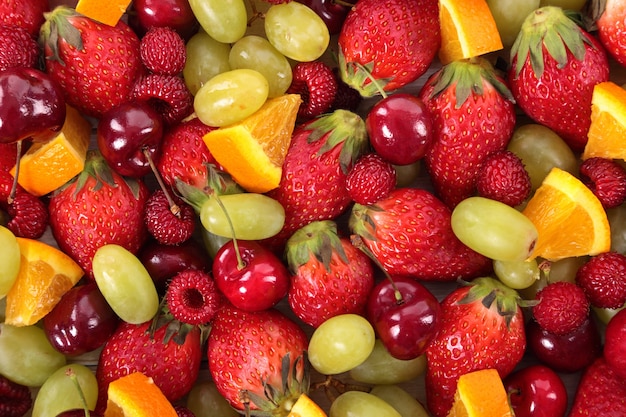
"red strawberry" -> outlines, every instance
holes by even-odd
[[[346,187],[352,199],[359,204],[372,204],[388,195],[396,187],[396,171],[392,164],[386,161],[379,155],[375,153],[371,153],[364,156],[358,160],[346,179]]]
[[[75,10],[64,6],[59,6],[47,16],[47,20],[42,27],[40,39],[44,47],[44,54],[46,58],[46,70],[65,90],[67,102],[87,115],[98,117],[110,109],[130,99],[136,79],[143,70],[139,52],[140,42],[136,34],[121,19],[114,28],[98,22],[75,12]]]
[[[309,391],[305,376],[304,357],[308,344],[306,335],[300,326],[278,310],[272,309],[255,312],[246,312],[227,304],[220,309],[213,319],[211,331],[209,335],[207,352],[210,374],[220,394],[238,411],[263,409],[277,417],[286,417],[291,407],[300,394]],[[266,398],[266,394],[271,396],[271,399]]]
[[[572,282],[566,281],[556,281],[542,288],[536,295],[537,304],[532,309],[534,319],[542,329],[554,334],[560,335],[564,335],[572,332],[584,324],[589,317],[589,302],[582,288]]]
[[[186,55],[185,42],[179,34],[175,30],[165,27],[152,27],[141,40],[140,45],[140,55],[143,63],[150,72],[162,75],[178,75],[182,72],[186,62]]]
[[[349,225],[352,232],[360,236],[366,246],[390,275],[409,275],[421,280],[440,281],[451,281],[461,278],[473,278],[490,271],[492,263],[489,259],[473,251],[466,246],[454,235],[451,225],[451,210],[431,193],[423,189],[405,188],[396,188],[387,197],[370,206],[355,204],[349,220]]]
[[[458,379],[461,375],[472,371],[489,368],[496,369],[502,378],[506,377],[516,366],[524,355],[526,342],[523,313],[519,305],[520,297],[516,292],[492,278],[482,277],[451,292],[441,303],[442,311],[441,324],[439,332],[426,351],[427,369],[425,382],[428,408],[435,417],[445,417],[452,405]]]
[[[581,378],[576,391],[572,408],[568,417],[607,416],[624,417],[626,408],[626,384],[624,379],[620,378],[607,363],[604,357],[599,357],[585,370]]]
[[[348,85],[360,91],[362,96],[367,97],[379,94],[381,89],[385,91],[395,90],[413,81],[426,72],[434,59],[441,43],[440,34],[438,0],[361,0],[352,7],[345,20],[338,38],[339,54],[339,64],[342,78]]]
[[[19,27],[25,29],[32,37],[37,37],[41,26],[44,22],[44,13],[49,11],[49,0],[30,0],[26,2],[19,0],[4,0],[0,2],[0,24]]]
[[[424,159],[436,193],[451,209],[464,199],[474,194],[478,173],[486,157],[493,152],[506,148],[515,127],[515,113],[513,101],[504,80],[500,77],[488,61],[481,59],[470,61],[457,61],[445,66],[430,77],[419,93],[419,97],[426,103],[433,117],[434,137]]]
[[[10,68],[17,67],[35,67],[38,61],[40,50],[36,41],[24,28],[0,25],[0,44],[4,46],[0,50],[0,71]]]
[[[626,66],[626,46],[623,41],[626,34],[626,27],[624,23],[626,20],[626,3],[622,0],[607,0],[603,1],[595,1],[591,2],[593,6],[600,5],[605,7],[595,11],[595,15],[590,16],[595,22],[597,30],[598,38],[608,53],[622,66]]]
[[[123,178],[110,169],[100,154],[90,150],[83,170],[77,177],[52,195],[49,205],[51,230],[59,248],[72,257],[88,275],[92,277],[92,267],[91,262],[97,249],[106,244],[114,243],[122,246],[133,253],[137,253],[147,236],[144,220],[144,208],[149,192],[145,184],[140,180]]]
[[[320,61],[300,62],[294,66],[292,82],[286,93],[298,94],[302,97],[302,102],[298,111],[298,115],[301,119],[305,120],[313,118],[327,112],[331,107],[335,99],[338,87],[336,78],[332,69],[326,63]]]
[[[286,256],[289,268],[292,274],[291,286],[288,293],[288,301],[292,311],[304,322],[314,327],[318,327],[324,321],[336,315],[349,313],[362,314],[370,292],[374,284],[374,274],[370,260],[364,253],[352,245],[350,240],[337,234],[337,225],[331,220],[310,223],[294,233],[287,243]]]
[[[587,134],[591,121],[591,100],[594,85],[600,82],[607,81],[609,76],[609,66],[606,53],[599,41],[579,26],[559,7],[546,6],[536,10],[527,17],[511,50],[511,66],[508,75],[511,90],[519,107],[533,120],[552,129],[575,151],[582,151],[587,141]]]
[[[13,201],[9,202],[9,197],[14,180],[14,177],[6,170],[0,169],[0,208],[6,211],[10,219],[5,226],[17,236],[34,239],[40,238],[45,232],[48,226],[49,219],[48,210],[46,206],[41,199],[29,193],[18,184]],[[14,162],[16,154],[12,153]]]
[[[521,159],[515,154],[508,150],[501,150],[493,153],[486,158],[479,170],[476,183],[477,195],[499,201],[513,207],[517,206],[523,203],[530,195],[532,186],[529,173],[527,172]]]

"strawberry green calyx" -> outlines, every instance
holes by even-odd
[[[461,304],[470,304],[476,302],[480,302],[486,309],[495,310],[497,314],[503,317],[508,326],[513,318],[517,315],[518,308],[530,306],[529,302],[524,301],[515,290],[505,285],[498,280],[490,277],[479,277],[468,283],[463,283],[471,287],[468,292],[462,299],[458,301]]]
[[[595,48],[582,32],[581,28],[573,18],[559,7],[551,6],[546,6],[536,10],[527,17],[522,26],[519,34],[511,48],[511,62],[516,58],[515,76],[518,76],[529,57],[535,75],[538,80],[542,77],[544,69],[544,61],[543,50],[544,46],[549,55],[562,67],[568,62],[568,49],[578,62],[584,59],[586,51],[585,43]]]
[[[59,6],[52,11],[44,14],[46,20],[41,27],[39,41],[42,46],[47,45],[53,53],[48,59],[60,62],[61,64],[65,64],[59,54],[59,42],[61,39],[81,52],[84,50],[82,37],[80,31],[70,23],[69,19],[73,17],[82,16],[72,8],[65,6]]]
[[[338,62],[340,70],[340,75],[342,80],[351,87],[359,92],[362,97],[372,97],[376,95],[386,96],[385,88],[392,79],[388,78],[378,79],[372,76],[372,72],[374,67],[374,61],[364,65],[356,62],[346,62],[345,57],[341,51],[338,53]]]
[[[342,245],[337,231],[337,227],[336,222],[329,220],[311,222],[294,233],[287,242],[286,249],[286,256],[289,267],[293,274],[302,265],[306,264],[312,255],[323,264],[327,271],[330,271],[330,264],[333,252],[338,254],[346,264],[349,262]]]

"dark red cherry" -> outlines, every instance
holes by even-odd
[[[350,9],[349,3],[352,4],[357,2],[355,1],[349,2],[349,1],[323,0],[296,0],[300,3],[304,4],[313,10],[323,20],[331,34],[335,34],[339,33]]]
[[[169,27],[176,31],[183,39],[187,40],[198,31],[199,25],[197,20],[189,4],[188,0],[133,0],[128,20],[130,26],[141,38],[151,27]]]

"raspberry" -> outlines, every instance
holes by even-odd
[[[8,26],[0,25],[0,41],[3,46],[0,50],[0,72],[9,68],[20,67],[29,67],[33,68],[36,66],[40,51],[38,44],[25,29],[15,26]]]
[[[502,150],[490,154],[484,161],[478,173],[476,186],[477,191],[480,196],[496,200],[513,207],[521,204],[529,197],[531,190],[531,183],[529,175],[525,168],[523,163],[519,157],[512,152],[507,150]]]
[[[181,322],[193,325],[199,325],[208,323],[217,311],[221,303],[221,298],[215,283],[207,273],[197,270],[188,269],[178,273],[171,279],[165,296],[168,308],[173,317]]]
[[[186,61],[186,52],[185,43],[181,36],[174,30],[166,27],[152,27],[141,40],[140,47],[140,56],[143,63],[146,68],[153,73],[161,75],[178,75],[183,71]]]
[[[7,212],[11,219],[6,226],[17,236],[33,239],[39,239],[45,232],[48,225],[49,217],[48,211],[44,203],[38,198],[25,191],[16,195],[12,203],[8,205]]]
[[[146,100],[161,114],[166,124],[172,126],[178,123],[193,112],[193,97],[182,78],[177,76],[171,76],[154,74],[150,74],[141,78],[134,87],[133,97],[138,100]]]
[[[195,414],[190,410],[186,407],[182,405],[175,405],[174,408],[178,416],[179,417],[195,417]]]
[[[33,402],[29,388],[23,385],[14,382],[1,375],[0,376],[0,416],[7,417],[20,417],[26,414],[32,406]]]
[[[621,307],[626,303],[626,256],[616,252],[606,252],[593,257],[586,263],[578,269],[576,276],[576,282],[585,292],[591,304],[596,307],[613,309]]]
[[[318,116],[328,111],[333,103],[337,92],[337,82],[332,69],[325,63],[318,61],[311,62],[299,62],[293,69],[293,75],[292,82],[286,93],[293,94],[300,94],[303,102],[300,106],[298,114],[301,119],[310,119]]]
[[[597,196],[604,208],[612,208],[621,205],[626,199],[626,170],[614,160],[598,157],[586,159],[580,166],[580,177],[584,184]]]
[[[588,317],[589,313],[589,302],[582,288],[573,283],[565,281],[560,281],[549,284],[538,292],[536,296],[538,304],[533,307],[533,313],[535,320],[541,328],[551,333],[558,335],[564,335],[570,333],[580,327]]]
[[[149,198],[146,203],[144,219],[147,228],[150,233],[159,243],[169,245],[176,245],[185,241],[191,237],[195,228],[195,213],[194,208],[178,197],[173,195],[170,197],[172,201],[168,200],[168,195],[162,190],[158,188]]]
[[[372,204],[387,196],[395,187],[396,183],[396,173],[393,166],[376,153],[366,154],[356,162],[353,168],[349,173],[346,179],[346,187],[351,198],[357,203],[365,205]]]
[[[337,90],[335,97],[331,106],[331,110],[343,109],[355,112],[357,111],[359,106],[363,99],[360,93],[342,80],[337,67],[333,71],[337,84]]]

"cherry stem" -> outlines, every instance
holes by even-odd
[[[175,203],[164,182],[161,175],[156,167],[152,158],[147,148],[145,146],[142,151],[148,162],[155,176],[157,181],[167,200],[171,211],[176,217],[180,217],[180,207]]]
[[[88,407],[86,399],[84,393],[76,375],[72,368],[67,368],[65,374],[71,379],[77,390],[81,401],[83,405],[84,409],[84,413],[85,417],[90,417],[89,407]]]
[[[251,18],[248,20],[247,25],[249,27],[258,19],[262,19],[265,17],[264,13],[258,11],[256,4],[254,0],[249,0],[248,2],[250,5],[252,13],[251,14]]]
[[[351,8],[355,6],[355,4],[347,1],[338,0],[334,0],[333,3],[339,5]]]
[[[246,266],[242,259],[237,240],[235,236],[235,231],[234,226],[230,217],[226,209],[218,195],[212,193],[212,197],[215,198],[218,204],[224,213],[229,224],[230,229],[231,229],[233,245],[237,259],[238,267],[237,265],[238,271],[242,269]]]
[[[22,140],[20,140],[15,143],[17,144],[16,149],[16,159],[15,174],[13,180],[12,186],[8,197],[7,202],[9,205],[13,203],[17,190],[18,180],[20,168],[20,164],[22,148]]]

